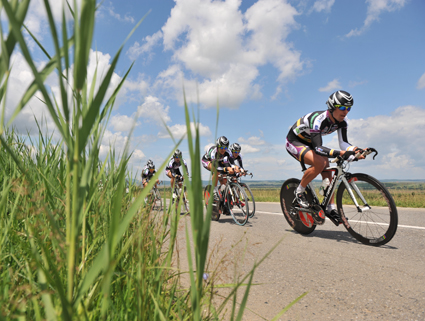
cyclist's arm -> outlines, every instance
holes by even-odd
[[[331,149],[327,147],[323,146],[323,144],[322,137],[320,132],[316,132],[318,133],[311,133],[311,144],[312,142],[314,152],[319,155],[330,158],[331,157],[336,157],[342,154],[340,150]]]

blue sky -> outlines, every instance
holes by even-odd
[[[104,157],[112,142],[119,151],[125,142],[134,117],[139,115],[130,145],[134,153],[130,163],[134,171],[140,171],[150,157],[159,167],[174,145],[163,125],[167,125],[177,139],[184,134],[183,85],[189,107],[199,117],[202,149],[207,149],[217,136],[225,135],[232,142],[240,142],[245,167],[254,173],[254,179],[265,180],[301,177],[300,165],[288,155],[283,145],[289,128],[299,117],[310,112],[327,109],[325,103],[331,93],[341,88],[354,96],[354,106],[349,114],[348,138],[352,144],[362,147],[375,147],[379,152],[378,158],[352,164],[351,171],[365,172],[380,179],[425,179],[425,151],[423,140],[425,125],[425,2],[421,0],[371,0],[363,1],[341,0],[258,0],[238,1],[184,0],[114,1],[104,0],[97,13],[91,65],[92,71],[97,59],[99,68],[107,67],[121,44],[140,19],[147,16],[126,44],[115,75],[116,84],[134,60],[134,66],[119,97],[103,141],[102,152]],[[49,44],[49,36],[44,26],[45,14],[36,0],[25,23],[45,42]],[[26,66],[17,52],[9,90],[17,90],[29,82]],[[34,100],[16,121],[19,128],[36,128],[31,115],[41,116],[45,108]],[[337,137],[336,133],[325,139],[327,146],[338,148]],[[18,98],[9,97],[5,115],[10,115]],[[33,45],[35,58],[42,64],[44,58]],[[56,15],[60,14],[60,2],[52,2]],[[187,140],[179,148],[188,156]],[[216,128],[217,101],[220,107],[217,133]],[[202,179],[208,179],[209,173],[204,169]],[[56,90],[53,78],[50,85]]]

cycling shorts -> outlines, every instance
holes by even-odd
[[[286,138],[286,149],[289,154],[300,162],[303,162],[303,159],[306,153],[313,149],[308,145],[302,143],[302,142],[294,140],[295,141],[290,141]]]

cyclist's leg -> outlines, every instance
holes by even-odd
[[[171,172],[170,170],[166,170],[166,176],[170,178],[170,182],[172,189],[174,186],[174,177]]]
[[[304,163],[311,166],[305,171],[300,183],[304,188],[315,178],[321,173],[324,178],[326,177],[331,178],[332,173],[326,172],[322,172],[329,164],[328,158],[316,154],[313,150],[310,150],[304,154]]]
[[[305,195],[305,190],[308,184],[324,170],[329,163],[327,158],[316,154],[312,149],[311,146],[305,144],[298,141],[291,141],[287,139],[286,142],[286,148],[288,153],[293,157],[299,161],[304,170],[304,173],[301,181],[299,185],[295,191],[296,198],[299,204],[303,207],[308,207],[309,205]],[[304,164],[311,165],[308,169],[305,168]]]

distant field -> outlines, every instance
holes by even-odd
[[[404,181],[402,182],[388,181],[383,182],[393,197],[395,202],[398,207],[425,208],[425,181]],[[283,181],[279,182],[278,181],[264,182],[253,182],[251,183],[247,180],[245,180],[252,190],[256,202],[280,202],[279,198],[280,190]],[[170,197],[170,188],[167,186],[161,185],[160,189],[164,196],[168,198]],[[314,185],[318,188],[321,182],[319,181],[314,181]]]

